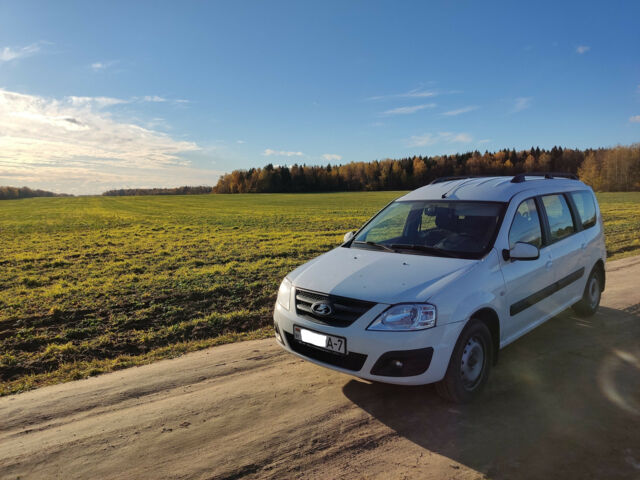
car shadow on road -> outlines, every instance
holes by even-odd
[[[488,385],[480,398],[472,404],[458,405],[447,403],[438,397],[433,386],[403,387],[352,380],[342,388],[346,397],[399,435],[428,450],[450,458],[492,478],[640,478],[640,309],[631,307],[624,310],[601,308],[598,314],[588,319],[579,319],[570,311],[564,312],[501,351],[498,365],[493,369]]]

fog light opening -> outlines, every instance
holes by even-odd
[[[284,344],[283,340],[279,331],[278,325],[274,323],[275,336],[277,341],[282,344]]]

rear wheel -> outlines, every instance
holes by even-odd
[[[452,354],[446,374],[443,380],[436,384],[436,390],[438,394],[447,400],[457,403],[466,403],[471,401],[479,395],[488,379],[490,369],[493,362],[493,342],[491,334],[487,326],[481,321],[474,319],[465,327],[458,340]]]
[[[590,275],[585,287],[582,299],[572,307],[576,314],[582,317],[588,317],[594,315],[598,309],[601,297],[601,290],[602,280],[596,269]]]

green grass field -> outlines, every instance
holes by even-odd
[[[345,231],[357,227],[389,201],[399,196],[399,192],[353,193],[290,195],[219,195],[131,197],[43,198],[0,202],[0,394],[8,394],[46,384],[75,379],[172,356],[211,345],[271,335],[271,313],[279,281],[290,269],[339,244]],[[640,252],[640,193],[610,193],[598,195],[605,219],[609,256],[615,258]]]

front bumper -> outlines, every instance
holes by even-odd
[[[379,304],[368,311],[349,326],[342,328],[320,324],[289,311],[276,304],[274,312],[274,321],[279,332],[279,344],[288,351],[313,363],[364,379],[387,383],[410,385],[420,385],[440,381],[445,375],[454,346],[465,322],[450,323],[425,330],[410,332],[397,332],[367,331],[367,327],[389,305]],[[296,341],[293,335],[294,325],[331,335],[345,337],[347,341],[347,355],[334,354]],[[401,360],[402,367],[396,366],[396,360]]]

